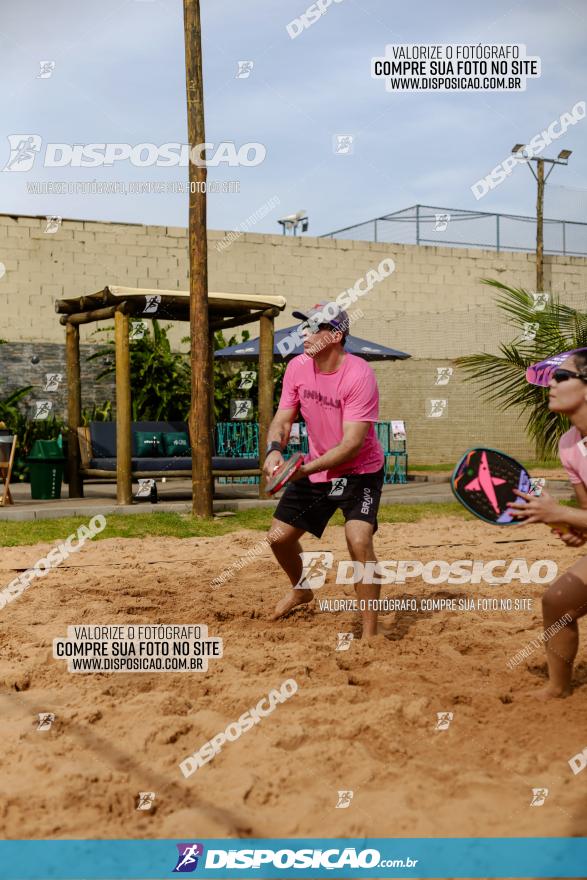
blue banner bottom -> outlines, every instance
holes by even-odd
[[[0,877],[5,880],[145,880],[189,874],[202,878],[323,878],[447,878],[587,878],[587,838],[427,838],[319,839],[183,839],[174,840],[26,840],[0,841]]]

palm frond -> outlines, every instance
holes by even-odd
[[[557,296],[552,296],[543,309],[538,310],[532,294],[521,288],[515,288],[493,279],[484,279],[484,283],[497,290],[496,305],[514,327],[520,328],[523,332],[517,335],[512,342],[499,344],[499,355],[487,353],[468,355],[456,359],[456,363],[465,375],[465,381],[475,382],[480,389],[481,398],[496,405],[502,411],[513,410],[526,418],[526,432],[534,444],[538,458],[556,457],[559,439],[569,426],[568,418],[548,411],[548,390],[529,384],[525,378],[526,367],[557,353],[587,346],[587,313],[562,304]]]

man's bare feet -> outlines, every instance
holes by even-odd
[[[364,642],[369,642],[374,641],[382,644],[383,640],[387,640],[385,633],[378,630],[377,632],[362,631],[359,637],[358,635],[357,641]]]
[[[276,606],[274,613],[271,619],[275,621],[279,619],[291,611],[297,606],[311,602],[314,598],[314,594],[312,590],[308,590],[292,589],[289,594],[279,601]]]
[[[368,641],[376,638],[380,636],[384,636],[386,634],[375,625],[375,628],[371,627],[363,627],[361,638],[362,641]]]
[[[549,683],[549,684],[543,687],[523,692],[523,696],[527,696],[542,701],[547,701],[551,699],[561,699],[570,696],[572,692],[570,688],[565,690],[565,689],[555,686]]]
[[[395,622],[392,622],[379,619],[377,623],[377,634],[383,636],[388,639],[392,638],[396,631]]]

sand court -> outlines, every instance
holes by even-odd
[[[580,647],[573,697],[544,705],[524,693],[546,680],[544,648],[526,649],[520,662],[507,663],[541,635],[541,584],[427,584],[419,577],[382,587],[381,599],[396,600],[395,609],[381,613],[382,634],[369,642],[360,641],[360,612],[352,610],[353,586],[334,583],[334,567],[313,603],[272,624],[268,619],[287,582],[267,548],[214,589],[211,581],[260,542],[262,532],[245,530],[213,538],[106,539],[87,542],[82,550],[33,584],[0,612],[0,700],[4,760],[0,809],[5,838],[73,838],[91,835],[99,838],[174,837],[198,833],[203,837],[570,836],[587,834],[587,796],[581,775],[572,771],[568,761],[587,747],[587,661]],[[208,657],[208,671],[109,672],[69,673],[65,661],[53,658],[53,639],[66,638],[68,627],[129,627],[208,626],[208,637],[222,639],[222,657]],[[417,523],[381,524],[375,541],[379,559],[391,560],[552,560],[563,571],[579,554],[556,540],[544,526],[500,530],[476,521],[442,516]],[[49,544],[3,549],[0,578],[4,584],[49,551]],[[289,679],[297,682],[297,691],[236,736],[240,717]],[[186,779],[179,763],[228,729],[232,732],[222,748]],[[304,550],[330,549],[337,561],[347,559],[343,528],[330,526],[321,541],[307,537]],[[136,810],[139,791],[156,793],[151,810]],[[543,805],[532,807],[533,789],[549,789]],[[38,713],[55,714],[49,729],[39,730]],[[340,792],[353,792],[346,806],[338,806]],[[349,647],[336,650],[343,633]]]

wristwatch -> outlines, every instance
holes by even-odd
[[[267,445],[266,452],[266,456],[270,454],[271,452],[276,451],[282,452],[282,447],[280,441],[272,441]]]

